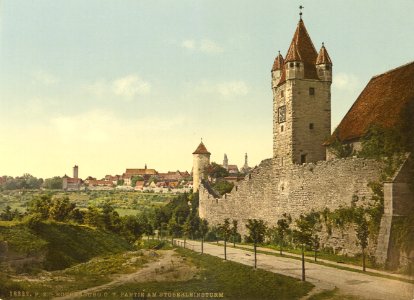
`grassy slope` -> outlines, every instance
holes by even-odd
[[[46,253],[44,267],[49,270],[63,269],[77,263],[86,261],[96,256],[111,253],[115,253],[131,249],[131,246],[124,240],[118,236],[91,228],[84,226],[75,225],[51,222],[45,223],[41,223],[35,230],[31,230],[24,224],[19,223],[5,224],[9,222],[0,222],[0,240],[4,240],[8,241],[10,250],[17,253],[34,255],[40,253]]]
[[[128,284],[107,292],[114,293],[119,297],[122,293],[147,291],[148,292],[197,292],[201,293],[212,292],[219,292],[224,294],[224,299],[298,299],[305,295],[312,289],[313,285],[307,282],[302,282],[293,278],[265,271],[260,269],[254,270],[252,267],[229,261],[223,261],[222,259],[208,255],[202,255],[178,247],[177,252],[184,256],[197,266],[201,273],[199,277],[185,282],[153,282]]]

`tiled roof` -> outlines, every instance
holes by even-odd
[[[279,70],[281,70],[282,69],[284,64],[284,60],[279,50],[279,53],[277,57],[275,59],[272,69],[272,71]]]
[[[208,151],[202,141],[197,148],[192,154],[206,154],[210,155],[212,153],[208,152]]]
[[[332,62],[326,49],[323,43],[322,46],[320,50],[316,61],[316,65],[323,64],[328,64],[332,65]]]
[[[302,19],[301,19],[298,24],[288,51],[284,61],[285,63],[291,61],[299,61],[303,62],[304,66],[304,79],[318,79],[316,68],[316,65],[315,65],[318,54],[315,48],[309,35]],[[284,67],[283,69],[282,75],[278,85],[279,85],[285,82],[286,78],[286,72]]]
[[[414,62],[407,64],[372,78],[357,99],[337,128],[331,138],[338,137],[340,141],[348,141],[362,137],[367,131],[371,125],[376,125],[388,128],[396,126],[401,119],[403,113],[407,108],[409,104],[413,105],[414,101]]]
[[[158,172],[154,169],[126,169],[125,175],[156,175],[157,173]]]

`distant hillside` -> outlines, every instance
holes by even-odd
[[[115,253],[127,250],[131,250],[132,246],[122,238],[112,233],[105,232],[85,226],[75,225],[62,223],[48,222],[38,224],[35,229],[29,229],[26,224],[9,222],[0,222],[0,257],[13,267],[23,269],[31,264],[35,264],[39,267],[49,270],[54,270],[63,269],[77,263],[86,261],[96,256],[111,253]]]

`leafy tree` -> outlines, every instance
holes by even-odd
[[[121,218],[121,230],[120,232],[129,242],[133,242],[141,237],[144,230],[141,223],[139,222],[137,217],[135,216],[126,216]]]
[[[368,245],[369,230],[368,223],[368,222],[363,211],[363,209],[359,209],[356,215],[355,223],[356,227],[356,235],[358,242],[357,242],[361,248],[362,252],[362,264],[363,270],[365,273],[366,269],[366,262],[365,251]]]
[[[335,132],[335,138],[329,146],[329,151],[339,158],[345,158],[354,155],[354,151],[352,145],[348,143],[342,143],[339,138],[337,134],[337,132]]]
[[[231,234],[233,239],[233,248],[235,248],[235,241],[238,234],[238,221],[233,219],[232,224],[231,230]]]
[[[280,255],[283,255],[282,251],[284,246],[285,240],[286,235],[290,232],[289,228],[292,221],[291,217],[286,215],[287,214],[283,214],[283,217],[277,221],[277,224],[275,232],[276,234],[277,240],[279,244]]]
[[[54,177],[45,179],[44,184],[43,182],[43,187],[46,189],[62,189],[62,186],[63,182],[61,177],[57,176]]]
[[[118,179],[117,182],[117,186],[121,186],[124,185],[124,179]]]
[[[144,181],[144,178],[142,176],[136,175],[138,176],[132,176],[131,179],[131,186],[134,187],[136,186],[136,182],[139,181]]]
[[[320,222],[321,217],[319,212],[314,212],[313,209],[310,213],[305,216],[306,221],[308,222],[311,233],[311,247],[313,248],[314,252],[314,259],[316,263],[317,257],[317,251],[319,250],[320,242],[318,233],[322,230],[322,226],[321,221]]]
[[[191,231],[190,219],[190,215],[189,215],[186,220],[182,227],[183,231],[184,239],[184,248],[186,248],[186,240],[189,235]]]
[[[308,219],[303,215],[301,215],[300,218],[296,219],[296,221],[295,221],[297,229],[293,230],[293,235],[294,239],[297,243],[301,245],[302,261],[302,281],[305,281],[306,278],[305,273],[305,260],[304,256],[305,248],[308,244],[309,247],[312,243],[312,229]]]
[[[105,229],[112,232],[119,232],[121,225],[121,220],[118,213],[115,210],[109,203],[105,203],[102,208],[102,221]]]
[[[103,217],[101,213],[97,207],[93,206],[89,206],[87,211],[85,213],[84,221],[87,225],[99,228],[103,228],[105,227]]]
[[[208,231],[208,221],[206,219],[202,219],[200,223],[199,224],[199,230],[201,234],[201,240],[202,238],[201,245],[201,252],[203,255],[204,245],[204,240],[205,236]]]
[[[175,215],[172,216],[168,223],[168,230],[171,236],[171,240],[173,241],[174,237],[180,236],[181,234],[182,227],[176,220],[176,219]]]
[[[74,209],[75,209],[76,205],[75,203],[71,203],[68,197],[63,197],[65,198],[61,198],[53,199],[53,200],[49,209],[49,217],[54,220],[56,221],[60,221],[61,222],[67,220]]]
[[[264,241],[265,236],[266,232],[266,225],[263,220],[252,219],[248,219],[248,223],[246,225],[247,230],[248,229],[249,233],[248,238],[253,241],[254,245],[254,268],[258,267],[257,266],[257,244],[259,243],[263,243]]]
[[[223,195],[227,193],[230,193],[234,186],[234,184],[223,179],[217,179],[216,182],[211,185],[213,189],[219,193],[221,195]]]
[[[218,164],[214,162],[213,161],[207,169],[207,172],[208,176],[215,179],[222,178],[229,176],[229,173],[225,168]]]
[[[6,221],[10,221],[13,220],[13,213],[11,208],[8,204],[6,207],[0,215],[0,220]]]
[[[228,238],[230,237],[232,233],[232,228],[231,230],[229,218],[226,218],[223,223],[218,225],[218,229],[224,240],[224,258],[226,261],[227,257],[227,253],[226,249],[227,243]]]
[[[43,195],[34,197],[33,200],[30,201],[28,210],[29,214],[39,214],[38,218],[39,217],[44,220],[48,219],[49,215],[49,209],[52,203],[51,195],[47,194]]]

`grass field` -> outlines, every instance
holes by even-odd
[[[202,255],[179,247],[176,251],[183,257],[196,266],[199,271],[199,276],[185,282],[152,282],[128,284],[107,291],[109,295],[114,294],[114,298],[131,293],[154,293],[160,295],[160,293],[166,293],[172,295],[175,293],[189,293],[193,292],[200,293],[220,293],[225,297],[222,299],[298,299],[305,295],[313,288],[312,284],[289,277],[276,274],[237,263],[229,261],[225,261],[219,258],[208,255]]]

